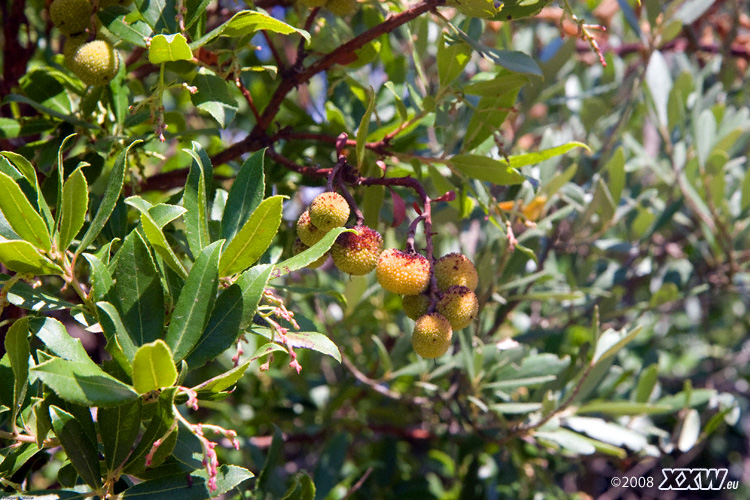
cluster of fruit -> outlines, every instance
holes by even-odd
[[[353,232],[344,233],[339,236],[329,252],[337,268],[352,275],[364,275],[376,270],[377,281],[384,289],[403,296],[403,305],[406,315],[416,321],[411,343],[417,354],[425,358],[435,358],[444,355],[450,346],[453,331],[463,329],[473,321],[478,312],[478,301],[474,291],[478,284],[478,275],[475,266],[466,256],[456,253],[446,255],[437,260],[434,267],[427,258],[417,253],[393,249],[383,250],[383,238],[378,232],[364,225],[358,225]],[[316,243],[331,229],[345,225],[350,215],[350,207],[345,198],[336,192],[328,191],[317,196],[306,211],[299,217],[296,228],[298,237],[293,246],[294,254],[300,253]],[[327,253],[308,267],[313,268],[321,267],[329,257]],[[434,294],[431,285],[434,276],[438,293]]]
[[[345,16],[353,13],[356,8],[357,0],[300,0],[302,4],[309,8],[314,8],[323,7],[330,11],[333,14],[337,16]]]
[[[107,40],[101,39],[90,40],[93,33],[92,24],[93,6],[89,0],[54,0],[49,8],[50,18],[59,31],[67,37],[63,47],[63,52],[65,63],[86,85],[105,85],[115,77],[120,67],[120,59],[118,54]],[[98,7],[103,8],[113,5],[125,5],[133,0],[99,0]]]

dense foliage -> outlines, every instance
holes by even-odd
[[[677,498],[660,489],[663,468],[728,468],[723,490],[691,492],[697,498],[745,498],[749,495],[747,419],[750,285],[750,171],[749,19],[742,2],[716,1],[421,0],[262,0],[244,3],[225,0],[2,0],[2,76],[0,82],[0,304],[5,355],[0,360],[0,484],[5,495],[69,498],[284,498],[288,499],[399,498]],[[449,254],[474,264],[479,276],[449,283],[434,270],[437,259]],[[323,212],[302,215],[317,195],[331,190],[340,194]]]

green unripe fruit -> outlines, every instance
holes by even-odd
[[[321,230],[312,224],[308,210],[305,210],[300,216],[297,222],[296,229],[299,238],[306,246],[312,246],[321,240],[325,236],[326,232]]]
[[[332,191],[328,191],[316,196],[309,208],[309,214],[312,224],[321,230],[326,232],[336,227],[344,226],[348,219],[350,214],[350,209],[349,205],[343,196]]]
[[[405,295],[402,299],[402,305],[406,316],[413,320],[416,320],[427,313],[430,305],[430,298],[422,293],[417,295]]]
[[[465,255],[457,253],[452,253],[444,256],[436,261],[434,272],[439,291],[445,291],[450,287],[456,285],[465,286],[472,290],[476,290],[478,283],[478,275],[475,266]]]
[[[310,247],[306,245],[298,238],[294,242],[292,248],[293,255],[297,255],[301,253],[310,248]],[[320,267],[327,261],[329,255],[327,251],[325,254],[315,261],[311,263],[306,266],[310,269],[316,269]]]
[[[468,326],[476,317],[479,305],[475,293],[466,286],[455,285],[448,288],[440,297],[436,305],[436,311],[441,314],[450,322],[451,326],[454,331],[460,330]]]
[[[337,268],[344,272],[354,275],[364,275],[374,270],[378,262],[378,258],[382,250],[383,242],[382,236],[376,231],[366,226],[355,228],[356,232],[348,232],[340,234],[331,249],[331,255]]]
[[[119,68],[119,56],[109,43],[103,40],[94,40],[94,41],[75,46],[75,42],[71,40],[71,47],[64,48],[66,63],[70,68],[82,81],[88,85],[105,85],[115,77]]]
[[[356,9],[357,4],[356,0],[328,0],[326,7],[331,13],[337,16],[346,16],[353,13]]]
[[[431,267],[429,261],[423,256],[405,252],[395,249],[387,249],[381,255],[377,264],[377,280],[384,289],[402,295],[416,295],[421,293],[429,286]]]
[[[305,6],[311,9],[324,6],[326,4],[327,0],[300,0],[301,3]]]
[[[448,320],[439,313],[431,313],[420,317],[416,321],[412,337],[412,345],[416,353],[420,356],[424,358],[430,359],[439,357],[446,353],[451,343],[452,333],[452,329]]]
[[[89,0],[54,0],[49,8],[50,17],[54,25],[65,35],[74,35],[84,32],[89,26],[92,13],[92,7]]]

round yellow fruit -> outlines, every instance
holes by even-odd
[[[448,288],[448,290],[441,294],[436,305],[436,311],[444,316],[450,323],[453,330],[456,331],[467,327],[476,317],[479,305],[478,300],[474,292],[466,286],[455,285]]]
[[[300,216],[296,225],[296,231],[299,238],[305,245],[312,246],[320,241],[326,233],[326,231],[321,230],[312,224],[308,210],[305,210]]]
[[[67,64],[74,73],[85,83],[89,85],[105,85],[111,81],[117,74],[119,67],[119,56],[110,44],[103,40],[95,40],[90,42],[77,45],[73,40],[70,48],[64,48],[65,59]]]
[[[337,268],[344,272],[354,275],[364,275],[374,270],[378,262],[378,258],[382,250],[383,242],[382,236],[376,231],[366,226],[355,227],[356,232],[348,232],[340,234],[331,249],[331,255]]]
[[[438,289],[445,292],[449,287],[456,285],[465,286],[472,290],[476,290],[478,283],[478,275],[475,266],[465,255],[457,253],[452,253],[444,256],[436,261],[434,271]]]
[[[416,295],[405,295],[402,299],[402,304],[404,312],[409,319],[416,320],[428,312],[430,304],[430,299],[427,295],[421,294]]]
[[[424,315],[417,319],[415,325],[412,337],[412,345],[416,353],[420,356],[424,358],[430,359],[439,357],[446,353],[450,346],[453,332],[449,321],[439,313],[432,313]]]
[[[84,32],[89,26],[92,13],[92,7],[89,0],[54,0],[49,8],[50,18],[55,26],[65,35],[74,35]]]
[[[344,197],[336,192],[328,191],[316,196],[308,209],[311,222],[317,228],[326,232],[336,227],[340,227],[345,225],[350,215],[350,209],[349,205]]]
[[[409,253],[395,249],[387,249],[381,255],[378,261],[376,270],[378,283],[386,290],[402,295],[417,295],[426,290],[429,285],[430,280],[431,266],[428,260],[424,256],[414,253]]]

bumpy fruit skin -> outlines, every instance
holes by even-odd
[[[366,226],[356,228],[356,233],[349,232],[343,233],[339,236],[331,249],[331,255],[337,268],[352,275],[364,275],[374,270],[376,266],[383,247],[383,240],[381,235],[376,231]]]
[[[416,320],[427,313],[430,305],[430,299],[427,295],[421,294],[416,295],[405,295],[402,299],[402,305],[406,316],[413,320]]]
[[[54,0],[49,8],[50,17],[53,23],[64,35],[74,35],[84,32],[89,26],[92,11],[92,7],[89,0]]]
[[[412,345],[416,353],[420,356],[424,358],[430,359],[439,357],[446,353],[450,346],[453,331],[448,320],[439,313],[432,313],[424,315],[417,319],[415,325],[412,337]]]
[[[326,231],[321,230],[312,224],[308,210],[305,210],[300,216],[297,222],[296,229],[299,238],[306,246],[312,246],[321,240],[326,233]]]
[[[344,226],[348,219],[350,214],[350,209],[349,205],[343,196],[332,191],[328,191],[316,196],[308,209],[311,223],[319,229],[326,232],[336,227]]]
[[[292,248],[293,255],[296,255],[310,248],[306,245],[298,238],[294,241]],[[329,255],[327,251],[325,254],[318,259],[307,266],[310,269],[316,269],[320,267],[327,261]]]
[[[326,7],[331,13],[337,16],[346,16],[353,13],[355,11],[357,2],[354,0],[328,0]]]
[[[478,275],[475,266],[465,255],[457,253],[452,253],[444,256],[436,261],[434,271],[437,283],[438,289],[444,292],[450,287],[456,285],[465,286],[472,290],[476,290],[478,283]]]
[[[440,297],[436,305],[436,311],[441,314],[450,322],[451,326],[454,331],[460,330],[466,327],[475,319],[478,312],[478,301],[474,292],[467,287],[459,285],[455,285],[448,288]]]
[[[416,295],[421,293],[428,287],[430,280],[431,265],[425,257],[418,254],[413,254],[394,249],[387,249],[381,255],[378,261],[376,270],[378,283],[386,290],[403,295]]]
[[[105,85],[115,77],[119,68],[119,56],[108,42],[101,40],[95,40],[90,42],[68,48],[64,48],[66,62],[72,71],[85,83],[89,85]]]

